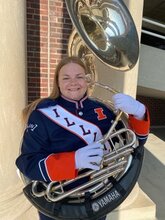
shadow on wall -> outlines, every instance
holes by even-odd
[[[144,103],[147,107],[149,109],[151,121],[151,126],[165,126],[165,119],[164,115],[165,103],[165,99],[160,99],[151,97],[139,96],[138,94],[137,99],[138,100]]]
[[[151,132],[149,133],[152,133],[159,138],[164,141],[165,141],[165,126],[163,127],[158,128],[154,127],[156,128],[151,128]]]

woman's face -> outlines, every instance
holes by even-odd
[[[79,100],[82,98],[87,90],[87,83],[85,77],[85,70],[79,65],[75,63],[68,63],[61,68],[59,74],[58,82],[61,94],[67,98],[70,99],[78,101]]]

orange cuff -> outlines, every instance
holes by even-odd
[[[146,115],[144,120],[139,120],[134,117],[131,115],[129,115],[129,117],[128,121],[131,128],[136,134],[141,135],[148,135],[150,128],[150,118],[148,110],[146,110]]]
[[[47,173],[51,181],[59,181],[72,179],[76,177],[77,175],[77,171],[75,168],[75,152],[65,152],[63,153],[51,154],[50,157],[49,155],[45,161],[45,162]]]

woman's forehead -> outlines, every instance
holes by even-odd
[[[80,65],[76,63],[69,63],[65,65],[60,69],[60,73],[66,74],[73,73],[80,73],[78,74],[82,73],[85,73],[85,69]]]

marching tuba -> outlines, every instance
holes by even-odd
[[[142,164],[144,151],[143,146],[139,146],[135,135],[133,131],[129,129],[128,124],[127,115],[122,112],[115,112],[112,101],[102,100],[108,107],[114,111],[116,116],[110,129],[100,142],[105,145],[109,144],[109,150],[104,156],[99,171],[91,170],[80,170],[79,174],[75,179],[59,182],[55,181],[48,183],[37,181],[30,181],[23,176],[26,185],[23,191],[25,195],[30,201],[39,211],[52,218],[59,220],[96,220],[106,215],[122,203],[132,190],[138,178]],[[97,82],[97,75],[94,62],[96,56],[100,61],[114,69],[122,71],[127,71],[133,68],[138,60],[139,48],[139,44],[137,32],[132,18],[125,4],[120,0],[65,0],[70,17],[75,28],[70,35],[68,53],[71,56],[79,56],[86,64],[89,68],[89,76],[91,84],[94,88],[98,86],[113,94],[117,92],[115,89]],[[74,188],[70,187],[77,181],[82,179],[88,179],[84,183]],[[120,123],[120,129],[117,128]]]

